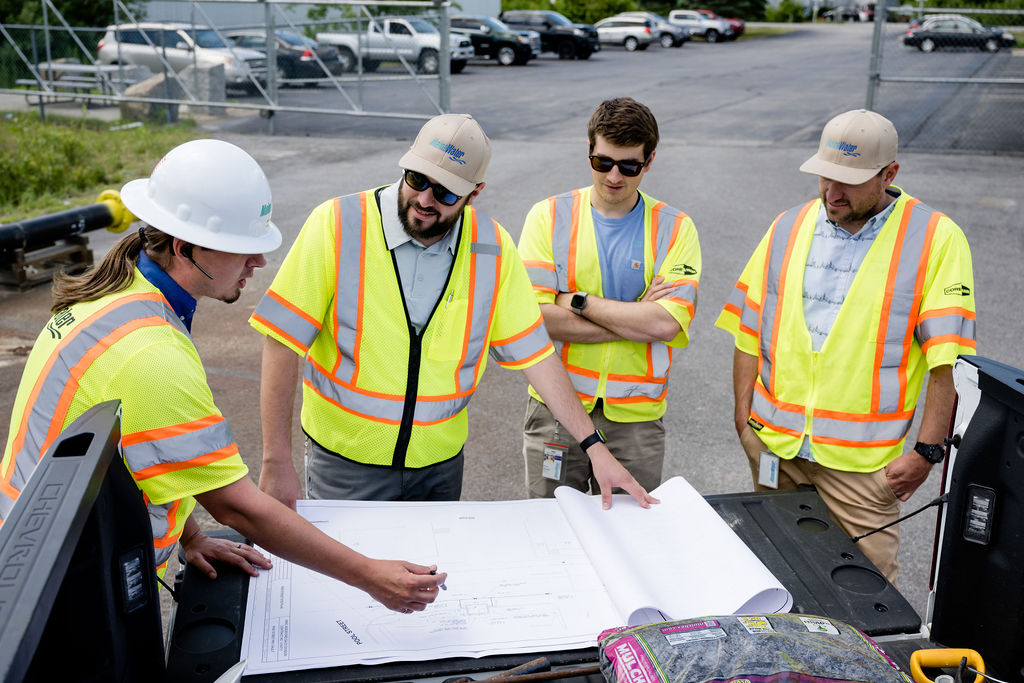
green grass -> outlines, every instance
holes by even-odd
[[[753,38],[760,38],[790,33],[797,29],[796,23],[792,28],[787,27],[752,26],[748,23],[744,32],[737,40],[743,40]]]
[[[121,130],[110,130],[119,124],[83,118],[66,118],[50,115],[43,123],[36,112],[0,113],[0,224],[29,218],[94,203],[101,192],[107,189],[119,190],[128,180],[149,175],[153,167],[165,153],[178,144],[201,136],[190,122],[168,125],[150,123]]]

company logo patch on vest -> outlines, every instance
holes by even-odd
[[[944,288],[943,293],[946,295],[954,295],[959,294],[963,296],[969,296],[971,292],[970,288],[961,283]]]
[[[859,157],[862,155],[858,152],[856,152],[858,145],[853,145],[843,141],[837,141],[830,138],[827,142],[827,146],[842,152],[844,156],[853,157]]]
[[[464,151],[458,148],[453,145],[444,143],[435,137],[431,142],[430,145],[446,154],[449,158],[451,160],[461,165],[465,165],[466,162],[463,158],[465,155]]]
[[[675,264],[670,270],[671,274],[693,275],[697,274],[697,270],[691,266],[687,264]]]

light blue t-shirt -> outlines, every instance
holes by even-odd
[[[619,218],[607,218],[598,213],[596,209],[591,208],[602,278],[604,298],[622,301],[637,301],[647,287],[644,276],[644,203],[640,198],[627,216]]]

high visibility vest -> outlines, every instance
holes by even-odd
[[[735,335],[739,349],[760,357],[749,423],[769,449],[786,459],[795,456],[808,435],[815,460],[828,468],[871,473],[902,454],[904,440],[910,428],[926,371],[976,351],[973,285],[969,248],[962,232],[951,220],[903,192],[865,257],[820,351],[814,352],[803,312],[803,276],[821,200],[815,200],[779,215],[748,265],[716,324]]]
[[[603,398],[605,416],[616,422],[635,422],[655,420],[664,414],[674,348],[688,345],[688,326],[694,314],[701,266],[700,250],[695,227],[687,215],[641,192],[644,209],[644,278],[647,286],[658,274],[675,283],[676,289],[660,301],[680,324],[681,331],[672,342],[639,342],[628,340],[600,343],[554,342],[579,397],[588,411],[592,410],[598,398]],[[590,203],[591,187],[553,196],[536,205],[527,218],[519,246],[539,303],[551,303],[557,293],[582,291],[603,296],[600,262]],[[539,396],[531,386],[530,393],[540,401]]]
[[[157,568],[161,575],[195,503],[193,495],[223,486],[246,475],[248,470],[241,460],[229,425],[214,405],[196,349],[188,332],[160,292],[137,271],[129,289],[58,311],[41,332],[28,359],[16,399],[9,436],[0,468],[0,519],[6,517],[41,458],[67,426],[94,404],[115,398],[122,401],[122,456],[143,494],[151,519]]]
[[[419,336],[408,320],[395,265],[385,240],[374,190],[335,199],[313,212],[281,270],[250,320],[252,325],[304,354],[302,425],[308,436],[342,457],[368,465],[421,468],[452,458],[462,449],[468,434],[467,406],[485,369],[488,349],[503,366],[526,367],[553,352],[536,303],[531,298],[524,270],[506,232],[495,222],[466,205],[450,275],[435,308]],[[280,293],[303,289],[313,242],[301,242],[331,227],[336,295],[322,322]],[[496,319],[519,318],[514,337],[495,339]],[[497,293],[516,268],[522,294],[501,299]]]

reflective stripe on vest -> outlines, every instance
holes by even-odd
[[[591,209],[582,205],[582,194],[578,189],[552,198],[553,221],[552,246],[555,268],[554,274],[539,268],[530,269],[531,280],[539,272],[542,282],[554,279],[556,291],[577,292],[576,280],[578,235],[581,211]],[[610,402],[624,403],[637,402],[661,402],[667,394],[667,378],[672,362],[672,348],[663,343],[648,343],[645,375],[609,375],[605,385],[605,398]],[[651,234],[655,261],[653,272],[658,273],[673,241],[676,216],[663,216],[659,210],[665,204],[657,202],[651,210],[652,218]],[[578,393],[591,398],[596,397],[600,384],[600,374],[590,369],[571,364],[568,359],[571,342],[553,342]],[[674,289],[671,296],[695,301],[697,287],[686,283]]]
[[[338,362],[332,370],[309,361],[305,366],[304,377],[318,393],[345,410],[368,419],[396,424],[402,421],[406,394],[371,392],[359,387],[360,321],[364,319],[363,288],[373,277],[365,271],[364,246],[366,239],[368,202],[374,202],[373,192],[338,198],[335,208],[339,240],[335,314],[337,325]],[[489,228],[479,229],[476,212],[467,206],[463,215],[462,230],[469,231],[470,313],[462,343],[461,361],[454,377],[455,391],[450,394],[437,396],[421,395],[416,396],[415,424],[432,424],[452,418],[465,409],[476,386],[477,370],[486,350],[495,299],[491,294],[496,291],[500,272],[501,249],[497,227],[487,218]],[[466,240],[460,236],[460,249]],[[358,269],[349,265],[359,263]]]
[[[42,456],[60,434],[73,398],[78,389],[79,378],[88,370],[92,362],[110,346],[137,329],[158,325],[171,324],[189,339],[188,332],[160,294],[135,294],[115,300],[94,313],[74,328],[53,350],[34,386],[13,444],[13,454],[6,472],[2,473],[4,495],[0,497],[0,520],[5,517]]]
[[[903,209],[883,291],[894,294],[885,298],[877,325],[875,362],[872,370],[872,389],[870,413],[854,413],[814,408],[810,427],[812,441],[842,446],[861,447],[894,445],[902,440],[910,429],[914,410],[904,410],[908,353],[918,322],[921,295],[915,295],[918,280],[923,277],[934,228],[941,215],[914,199],[909,199]],[[784,213],[777,219],[770,242],[763,287],[760,342],[761,350],[760,384],[756,388],[752,403],[753,416],[778,431],[799,437],[804,431],[807,407],[774,399],[775,373],[772,363],[781,333],[781,313],[794,246],[801,228],[813,219],[807,215],[816,200],[799,209]],[[969,327],[973,332],[973,320],[955,324],[956,328]]]

